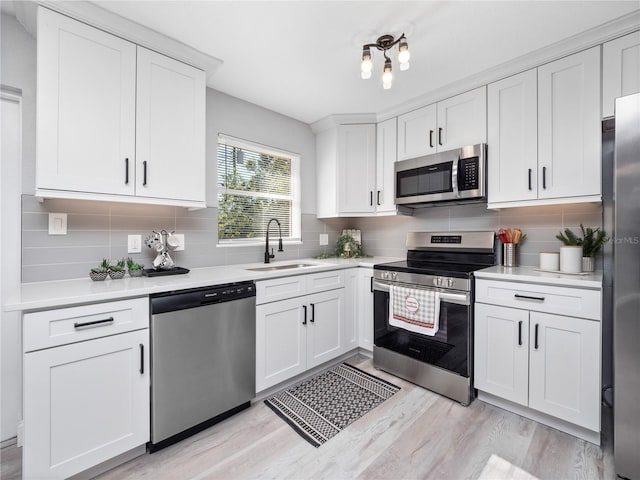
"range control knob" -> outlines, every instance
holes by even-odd
[[[397,272],[393,272],[391,275],[392,280],[395,280],[393,281],[397,280],[398,275]]]
[[[389,278],[389,272],[385,271],[383,272],[382,273],[382,279],[388,280]]]
[[[439,287],[442,286],[443,279],[441,278],[443,277],[434,277],[433,281],[434,285]]]
[[[454,283],[454,279],[450,278],[448,278],[447,281],[447,287],[451,288],[453,287],[455,282]]]

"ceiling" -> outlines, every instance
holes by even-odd
[[[208,84],[220,91],[308,123],[312,123],[331,114],[380,113],[452,83],[622,16],[639,8],[638,0],[626,1],[303,1],[93,1],[104,8],[189,45],[224,62]],[[360,79],[360,60],[363,43],[371,43],[382,34],[398,34],[406,32],[411,53],[411,69],[400,72],[394,55],[394,82],[391,90],[382,90],[381,81],[382,52],[373,52],[374,70],[371,80]]]

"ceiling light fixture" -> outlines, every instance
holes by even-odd
[[[371,78],[373,66],[371,52],[371,47],[374,47],[383,52],[385,60],[382,78],[383,88],[390,89],[392,85],[393,77],[391,59],[387,56],[387,51],[398,44],[398,60],[401,72],[408,70],[410,66],[409,62],[410,56],[407,40],[404,33],[396,40],[392,35],[384,35],[378,38],[375,43],[363,45],[363,49],[361,67],[361,79],[367,79]]]

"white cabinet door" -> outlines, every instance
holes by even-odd
[[[594,431],[600,431],[600,322],[535,312],[530,313],[530,374],[529,407]]]
[[[401,160],[413,158],[432,153],[437,152],[437,133],[436,129],[437,119],[437,106],[433,104],[398,116],[397,121],[397,159]]]
[[[256,391],[260,391],[279,383],[305,371],[307,367],[307,349],[306,338],[309,321],[305,321],[303,306],[306,298],[301,297],[256,306]]]
[[[377,213],[387,212],[396,213],[395,196],[395,174],[394,165],[396,161],[397,153],[397,118],[392,118],[377,124],[377,131],[376,140],[377,144],[376,161],[376,192],[375,205]]]
[[[369,351],[373,351],[373,345],[374,337],[373,333],[374,329],[373,300],[374,296],[372,287],[373,269],[369,268],[359,268],[358,303],[359,346]]]
[[[486,87],[484,86],[447,99],[437,103],[437,148],[439,152],[480,143],[487,143],[487,121],[486,114],[487,110]]]
[[[307,296],[308,309],[307,342],[307,368],[312,368],[336,357],[344,352],[344,289],[338,289]]]
[[[375,161],[376,143],[375,137],[376,131],[376,126],[372,124],[362,124],[358,125],[339,125],[338,130],[338,163],[340,170],[338,174],[338,207],[340,213],[371,213],[375,212],[374,199],[376,165]],[[321,184],[318,188],[323,188]]]
[[[138,46],[136,155],[137,159],[136,196],[195,201],[205,201],[205,76],[204,72],[160,54]]]
[[[476,303],[475,308],[474,361],[474,387],[480,390],[506,399],[525,406],[528,404],[528,360],[529,352],[528,335],[529,311]]]
[[[537,199],[537,71],[533,69],[488,85],[488,147],[490,151],[488,155],[488,203]]]
[[[41,7],[38,11],[37,99],[38,103],[36,188],[114,194],[133,194],[135,182],[135,113],[136,45]]]
[[[614,104],[616,98],[640,92],[640,32],[635,32],[603,44],[603,95],[602,116],[606,118],[614,115]]]
[[[596,195],[601,195],[601,145],[600,84],[600,46],[558,60],[538,68],[538,159],[538,198],[551,198]]]
[[[25,441],[23,455],[23,478],[67,478],[134,448],[145,444],[149,439],[149,418],[148,329],[136,331],[29,353],[24,356],[24,377],[29,380],[25,382],[24,411]]]

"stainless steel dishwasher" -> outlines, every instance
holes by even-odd
[[[211,287],[163,293],[151,296],[151,439],[149,450],[153,452],[185,438],[250,406],[250,401],[255,395],[255,286],[253,282],[242,282]]]

